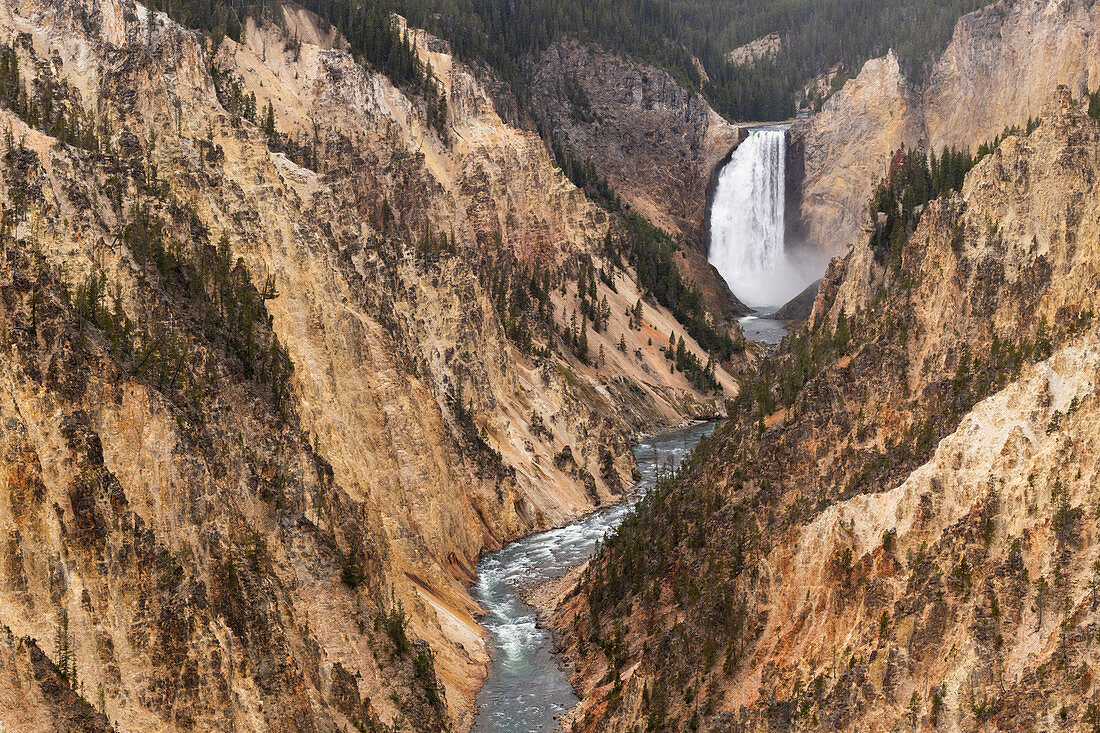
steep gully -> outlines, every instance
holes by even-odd
[[[481,623],[489,632],[490,672],[477,698],[478,715],[473,730],[479,733],[555,731],[558,717],[579,701],[554,656],[551,633],[539,627],[536,610],[523,600],[523,590],[558,579],[591,557],[600,539],[619,525],[656,481],[660,471],[676,468],[701,439],[713,431],[714,423],[704,423],[654,436],[636,445],[634,451],[641,476],[628,500],[563,527],[522,538],[487,556],[479,563],[474,595],[487,612]],[[754,306],[758,313],[740,319],[746,338],[775,345],[785,334],[784,322],[765,317],[820,276],[824,263],[803,258],[787,249],[784,222],[786,125],[769,125],[753,129],[722,168],[712,202],[710,260],[740,300]]]

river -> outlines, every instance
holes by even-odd
[[[578,702],[552,651],[551,633],[538,627],[535,610],[520,600],[520,591],[526,586],[554,579],[591,557],[596,544],[608,531],[616,527],[654,484],[659,466],[664,473],[679,465],[699,440],[714,429],[713,422],[658,434],[633,447],[641,478],[627,499],[617,505],[599,511],[562,528],[531,535],[506,545],[503,549],[485,556],[479,564],[474,594],[488,614],[480,620],[487,631],[491,661],[487,679],[477,698],[479,713],[473,729],[476,733],[550,733],[558,728],[557,718]]]
[[[775,320],[770,318],[770,311],[758,311],[757,313],[738,319],[745,338],[756,342],[774,346],[779,344],[787,334],[786,321],[782,320]]]

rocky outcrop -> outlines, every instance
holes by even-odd
[[[812,312],[819,286],[819,282],[814,282],[790,301],[773,313],[770,317],[777,320],[800,322],[808,318]]]
[[[0,715],[11,730],[69,730],[84,733],[98,733],[114,730],[107,718],[74,690],[65,674],[42,650],[32,637],[15,638],[9,629],[0,629],[0,646],[5,652],[3,659],[4,674],[0,686]]]
[[[749,42],[728,52],[724,58],[732,64],[752,66],[764,59],[773,59],[783,47],[783,42],[779,33],[773,32]]]
[[[1081,0],[1058,2],[1051,0],[1003,0],[959,19],[952,40],[922,87],[914,90],[901,74],[893,55],[867,62],[860,74],[826,102],[820,114],[799,124],[805,136],[806,181],[802,202],[802,216],[811,242],[825,251],[840,252],[859,231],[871,188],[882,175],[891,154],[903,145],[938,151],[947,146],[971,149],[1000,135],[1007,126],[1022,125],[1039,114],[1050,91],[1059,84],[1066,84],[1077,95],[1100,87],[1100,12],[1095,4]]]
[[[803,146],[805,165],[801,199],[799,228],[810,246],[826,252],[839,252],[860,230],[872,187],[883,175],[890,155],[904,142],[915,144],[922,134],[918,101],[902,74],[897,57],[891,52],[885,57],[868,61],[859,75],[830,98],[819,113],[809,119],[796,122],[792,134]]]
[[[922,93],[923,120],[926,146],[938,150],[947,146],[971,147],[1000,135],[1006,126],[1023,126],[1031,116],[1038,116],[1052,89],[1063,83],[1076,97],[1100,87],[1100,8],[1089,2],[1051,2],[1047,0],[1019,0],[994,4],[961,18],[950,42]]]

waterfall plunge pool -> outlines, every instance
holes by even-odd
[[[769,318],[767,312],[761,311],[756,315],[751,315],[738,319],[744,336],[749,340],[769,345],[778,345],[787,333],[786,321]]]

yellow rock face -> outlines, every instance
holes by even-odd
[[[1032,117],[1038,117],[1052,90],[1062,83],[1077,97],[1100,86],[1100,11],[1093,3],[1031,0],[1002,7],[993,5],[960,18],[951,41],[922,88],[913,88],[903,76],[893,54],[867,62],[859,75],[826,102],[820,114],[796,125],[796,132],[805,136],[806,172],[802,206],[803,218],[812,242],[825,251],[841,253],[860,231],[871,191],[885,171],[890,155],[902,145],[937,151],[949,146],[972,150],[1001,134],[1007,126],[1023,126]]]
[[[67,609],[84,698],[126,729],[300,730],[378,721],[401,729],[468,728],[487,657],[468,585],[480,554],[522,533],[559,524],[616,499],[632,480],[631,442],[639,433],[724,411],[720,398],[695,391],[658,351],[681,326],[665,309],[647,303],[643,330],[630,330],[624,313],[641,296],[629,270],[598,288],[612,310],[608,329],[589,336],[590,366],[564,355],[527,356],[509,339],[476,267],[482,257],[573,272],[582,256],[597,264],[609,220],[554,167],[539,137],[504,124],[478,78],[421,31],[412,34],[448,97],[447,140],[427,124],[421,102],[353,62],[343,43],[300,8],[287,6],[287,33],[249,23],[240,44],[226,39],[214,55],[206,38],[184,31],[163,15],[110,0],[84,18],[67,4],[32,0],[0,8],[0,41],[16,45],[25,71],[50,58],[67,97],[109,125],[102,156],[67,147],[3,110],[0,122],[37,159],[27,168],[40,195],[12,231],[23,253],[0,270],[0,283],[12,297],[0,310],[0,435],[0,527],[9,537],[0,596],[0,623],[54,660],[58,611]],[[24,326],[40,317],[33,282],[50,283],[39,287],[53,323],[70,324],[66,296],[91,274],[102,273],[120,313],[136,321],[155,311],[214,362],[226,357],[176,305],[160,277],[118,242],[132,204],[143,201],[180,227],[169,238],[204,230],[212,245],[224,233],[257,287],[268,279],[278,296],[265,301],[267,326],[293,362],[290,417],[280,418],[230,362],[209,365],[215,379],[195,408],[130,363],[117,364],[101,335],[71,342]],[[429,647],[395,654],[383,620],[399,605],[408,616],[408,637],[428,643],[445,704],[431,708],[413,659]],[[50,716],[16,713],[43,694],[28,651],[17,678],[0,691],[0,720],[32,731]],[[229,112],[229,83],[273,112],[289,149],[274,149],[257,126]],[[458,255],[424,257],[410,234],[429,230],[453,239]],[[575,307],[575,284],[554,295],[554,316]],[[355,590],[340,581],[350,557],[367,575]],[[306,168],[292,146],[313,144],[318,159]],[[731,396],[737,385],[720,368],[718,378]],[[109,170],[116,157],[136,175]],[[70,370],[78,387],[61,388]],[[568,448],[573,463],[554,460]]]

